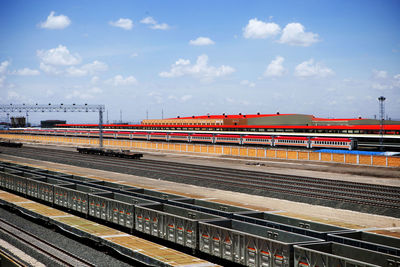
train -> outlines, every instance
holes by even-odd
[[[316,137],[305,136],[271,135],[251,134],[229,134],[211,133],[189,132],[180,132],[167,130],[159,131],[122,130],[103,130],[103,137],[106,138],[154,141],[176,142],[197,143],[220,144],[244,145],[248,146],[281,147],[300,147],[308,149],[324,148],[353,150],[357,148],[357,140],[352,138]],[[44,129],[26,128],[20,131],[25,134],[40,135],[52,135],[65,136],[86,137],[99,138],[99,129],[52,129],[54,128]]]
[[[82,216],[119,226],[131,233],[139,233],[171,242],[175,245],[219,259],[223,265],[239,264],[245,266],[293,267],[298,266],[336,266],[339,261],[344,266],[359,266],[366,259],[366,263],[398,262],[400,258],[400,249],[392,244],[398,243],[398,239],[369,233],[361,232],[341,227],[288,217],[283,215],[258,211],[205,200],[186,198],[182,196],[116,183],[15,164],[1,162],[0,167],[0,188],[11,191],[56,207],[72,211]],[[312,245],[324,247],[322,251],[308,249]],[[360,234],[367,236],[361,240],[353,238]],[[377,266],[369,263],[361,266]],[[351,247],[344,245],[351,241]],[[342,251],[352,251],[345,255]],[[351,257],[359,257],[357,261]]]

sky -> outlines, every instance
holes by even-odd
[[[0,0],[0,104],[48,104],[84,104],[105,104],[107,111],[105,119],[111,122],[121,120],[131,122],[154,118],[212,114],[297,113],[332,118],[373,117],[379,113],[378,96],[386,96],[385,107],[388,117],[400,119],[400,1],[375,1],[371,0],[355,1],[241,1],[213,0],[191,1],[172,0],[166,1],[88,1],[58,1]],[[33,114],[29,114],[31,122],[47,119],[65,119],[69,122],[96,122],[98,114]]]

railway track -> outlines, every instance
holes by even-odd
[[[49,149],[27,148],[17,150],[13,149],[3,149],[4,153],[31,158],[38,158],[39,152],[41,159],[80,166],[106,170],[115,170],[119,172],[133,174],[155,178],[172,180],[200,185],[223,187],[238,191],[259,194],[263,192],[275,197],[286,194],[286,199],[294,196],[302,198],[315,199],[348,203],[367,207],[384,208],[400,213],[400,188],[394,187],[324,179],[289,175],[279,175],[270,173],[223,168],[163,161],[149,160],[144,159],[137,161],[115,158],[105,158],[95,155],[81,155],[75,152]]]
[[[34,249],[41,254],[45,255],[46,257],[59,264],[65,266],[83,266],[81,267],[90,266],[95,266],[95,265],[84,260],[75,255],[72,254],[44,240],[39,237],[32,234],[0,218],[0,230],[10,236],[22,243]]]

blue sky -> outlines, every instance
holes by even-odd
[[[146,109],[150,118],[160,118],[162,109],[165,117],[228,113],[300,113],[326,117],[372,117],[378,113],[378,96],[386,96],[386,113],[393,118],[400,118],[400,15],[400,1],[99,1],[14,1],[2,0],[0,4],[0,103],[76,103],[105,104],[111,121],[119,119],[121,109],[124,121],[139,121],[146,118]],[[81,116],[67,114],[31,114],[31,120],[64,118],[71,122],[88,122],[96,120],[96,114]]]

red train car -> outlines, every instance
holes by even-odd
[[[301,137],[283,136],[279,136],[274,138],[273,146],[296,146],[310,148],[309,139],[310,138],[305,137]]]
[[[242,137],[242,144],[246,144],[263,145],[267,145],[272,146],[273,140],[271,136],[253,135],[247,135]]]
[[[219,135],[215,135],[215,143],[226,143],[241,144],[241,136],[239,135],[227,135],[217,134]]]
[[[310,139],[310,147],[315,148],[337,148],[348,149],[350,150],[354,148],[356,144],[354,143],[356,142],[348,138],[329,138],[315,137]]]
[[[190,142],[202,142],[213,143],[214,141],[213,135],[211,134],[191,134],[190,137]]]

